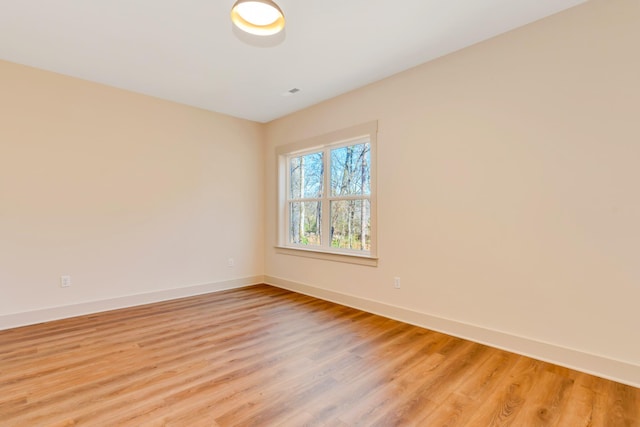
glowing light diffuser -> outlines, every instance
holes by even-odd
[[[275,34],[281,31],[285,25],[284,15],[281,9],[271,0],[237,0],[231,11],[231,18],[233,23],[242,30],[251,34],[262,36],[266,36]]]

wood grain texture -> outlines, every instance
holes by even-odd
[[[261,285],[0,331],[0,426],[19,426],[343,426],[640,426],[640,390],[635,388],[299,294],[265,285]]]

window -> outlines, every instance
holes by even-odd
[[[353,258],[375,260],[375,153],[377,122],[372,122],[280,148],[278,152],[280,191],[279,248],[298,255],[328,258],[317,253],[334,255],[329,259],[367,264]]]

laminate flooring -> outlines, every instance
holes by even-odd
[[[614,382],[300,294],[265,285],[260,285],[0,331],[0,426],[374,426],[619,426],[640,426],[640,389]]]

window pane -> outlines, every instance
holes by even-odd
[[[311,198],[322,197],[323,175],[323,153],[319,152],[297,157],[291,158],[289,162],[290,184],[290,199]]]
[[[290,202],[290,219],[289,242],[294,244],[317,245],[321,244],[320,234],[321,232],[321,202]]]
[[[335,248],[344,248],[357,250],[370,251],[371,239],[370,200],[353,200],[331,201],[331,246]]]
[[[371,152],[369,143],[363,143],[339,148],[331,150],[331,196],[352,195],[370,195]]]

